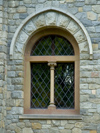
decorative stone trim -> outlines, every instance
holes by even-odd
[[[45,120],[49,119],[50,121],[50,119],[57,120],[61,120],[59,119],[64,120],[82,120],[82,116],[80,115],[50,115],[52,114],[48,115],[50,114],[46,115],[35,115],[27,114],[23,114],[25,115],[20,115],[19,118],[21,120],[25,120],[23,119],[30,120],[36,119],[37,121],[37,119],[42,120],[40,119],[44,120],[47,119]]]
[[[10,48],[10,59],[12,59],[16,58],[16,56],[15,48],[17,44],[18,43],[23,44],[22,48],[18,50],[22,52],[21,54],[23,55],[24,53],[25,46],[28,40],[32,35],[34,32],[34,31],[38,30],[42,27],[51,26],[55,26],[59,28],[63,28],[70,32],[75,38],[78,43],[78,45],[83,42],[86,41],[89,49],[88,54],[89,52],[89,58],[92,59],[93,53],[92,44],[89,36],[87,31],[81,22],[73,15],[67,11],[62,10],[58,8],[54,8],[48,7],[50,8],[45,8],[34,13],[27,17],[20,25],[16,31],[13,37]],[[63,19],[59,19],[61,16]],[[72,29],[73,22],[74,24],[73,28]],[[63,23],[60,21],[61,20],[63,21]],[[47,21],[48,19],[49,21],[49,22]],[[29,28],[29,27],[33,27],[31,28]],[[51,19],[48,18],[50,17]],[[27,25],[28,27],[27,29]],[[81,49],[80,51],[82,51]],[[39,22],[41,23],[38,23]]]

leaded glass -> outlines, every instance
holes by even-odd
[[[54,56],[57,55],[55,56],[60,55],[68,55],[66,56],[70,55],[74,55],[74,50],[71,44],[68,40],[61,36],[55,35],[48,35],[50,36],[45,36],[39,39],[34,45],[31,52],[31,56],[35,56],[39,55],[37,56],[42,55],[42,56],[46,55],[50,55]]]
[[[31,63],[31,108],[47,108],[50,102],[50,67],[46,64],[48,63]]]
[[[74,108],[74,63],[58,63],[56,68],[55,66],[55,97],[54,95],[55,99],[55,104],[57,108],[61,108],[65,109],[63,108],[69,109]]]

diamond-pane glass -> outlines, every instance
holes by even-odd
[[[48,63],[31,63],[31,108],[47,108],[50,102],[50,67],[46,64]]]
[[[48,35],[50,36],[41,37],[43,38],[39,39],[39,41],[35,43],[33,47],[31,52],[31,56],[35,56],[39,55],[37,56],[41,55],[43,56],[46,55],[54,55],[52,56],[57,55],[74,55],[74,50],[71,44],[68,40],[63,37],[56,35]]]
[[[57,108],[73,109],[74,107],[74,63],[58,63],[56,68],[55,66],[55,104]]]

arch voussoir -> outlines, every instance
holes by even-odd
[[[81,52],[80,53],[83,51],[83,52],[87,52],[89,54],[89,58],[92,59],[93,52],[92,48],[92,44],[89,36],[88,33],[85,28],[79,20],[78,20],[71,14],[62,10],[60,10],[56,8],[52,9],[45,9],[37,13],[33,14],[26,18],[18,28],[15,33],[11,43],[10,50],[10,59],[14,59],[14,54],[20,53],[22,55],[24,54],[24,50],[27,43],[27,42],[33,34],[35,32],[41,28],[49,26],[55,26],[59,28],[62,28],[68,31],[73,35],[79,46]]]

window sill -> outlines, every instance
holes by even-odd
[[[82,116],[80,115],[54,115],[56,114],[52,115],[54,114],[50,115],[40,115],[26,114],[22,114],[24,115],[20,115],[19,118],[21,120],[25,120],[23,119],[30,120],[34,120],[32,119],[39,120],[43,120],[48,119],[51,120],[49,119],[60,120],[82,120]]]

